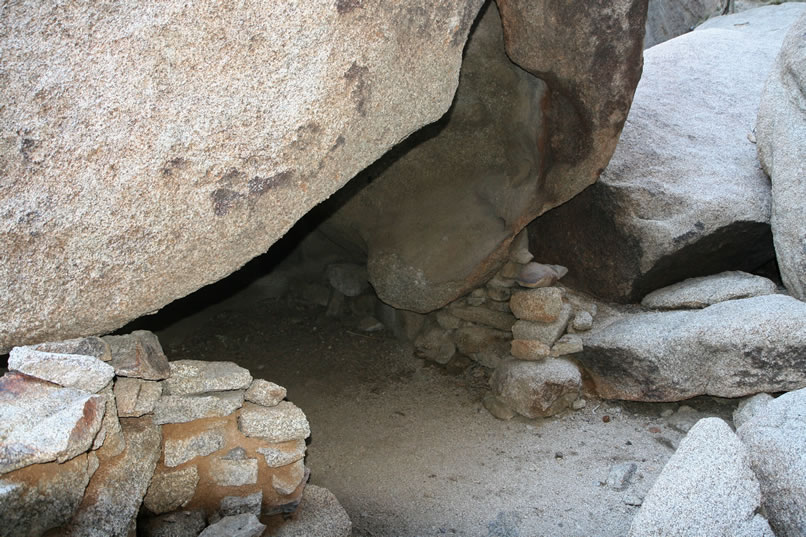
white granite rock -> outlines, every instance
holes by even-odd
[[[174,467],[182,464],[196,457],[202,457],[224,448],[226,441],[224,430],[213,428],[177,438],[170,436],[166,437],[163,448],[164,454],[164,465],[167,467]]]
[[[768,295],[722,302],[700,310],[640,313],[628,315],[600,329],[583,334],[584,350],[574,357],[589,373],[599,395],[606,398],[652,401],[675,401],[702,395],[725,397],[739,397],[762,392],[779,392],[806,386],[806,370],[803,366],[803,357],[806,350],[806,303],[784,295]]]
[[[0,475],[33,464],[53,461],[64,462],[90,449],[103,421],[106,403],[103,397],[72,388],[65,388],[15,372],[11,372],[0,378]]]
[[[263,456],[267,465],[272,468],[275,468],[287,465],[302,459],[305,455],[306,449],[306,444],[303,439],[299,439],[288,442],[265,447],[260,447],[255,450]]]
[[[219,521],[206,528],[198,537],[260,537],[266,528],[266,526],[260,523],[257,517],[251,513],[246,513],[237,515],[224,517]]]
[[[519,291],[512,294],[509,304],[513,314],[517,319],[545,323],[551,323],[556,321],[561,315],[563,308],[563,294],[561,289],[556,287],[545,287],[541,288]]]
[[[112,379],[115,373],[114,368],[105,362],[94,356],[48,352],[39,350],[37,345],[24,347],[16,347],[11,350],[8,361],[8,366],[10,370],[16,371],[63,386],[96,393],[105,387]]]
[[[681,537],[749,535],[748,528],[764,527],[764,523],[754,519],[760,507],[761,496],[758,482],[750,467],[747,450],[727,424],[719,418],[707,418],[698,422],[681,442],[678,449],[663,469],[632,522],[628,537]]]
[[[286,397],[287,393],[285,388],[274,383],[261,379],[254,379],[245,394],[245,400],[267,407],[275,406]]]
[[[781,395],[768,403],[737,429],[737,434],[748,450],[751,466],[760,482],[764,508],[777,537],[800,537],[806,534],[806,451],[806,388]]]
[[[351,522],[346,512],[332,493],[327,489],[313,485],[306,485],[299,508],[280,526],[271,528],[271,536],[276,537],[350,537],[352,529]]]
[[[762,411],[767,404],[775,398],[766,393],[760,393],[744,399],[739,403],[733,414],[733,424],[735,429],[737,429],[757,414]]]
[[[224,457],[215,457],[210,462],[210,472],[215,483],[221,486],[232,486],[234,487],[253,484],[257,483],[258,473],[258,459],[252,459],[237,460]]]
[[[154,473],[144,499],[144,506],[156,515],[158,515],[177,510],[187,504],[194,496],[199,479],[198,468],[194,465],[189,465],[181,469],[171,471]]]
[[[237,391],[219,392],[210,393],[206,395],[190,395],[186,396],[164,395],[157,401],[154,410],[154,419],[156,424],[177,423],[183,423],[203,418],[228,416],[243,406],[244,396],[244,391],[238,390]]]
[[[163,382],[163,392],[167,395],[195,395],[216,392],[247,389],[253,380],[248,370],[231,362],[211,362],[196,360],[178,360],[170,363],[170,377]]]
[[[512,328],[513,336],[517,339],[528,339],[540,341],[550,346],[562,336],[567,327],[573,311],[573,308],[568,304],[564,304],[561,309],[558,318],[551,323],[533,322],[524,320],[520,320],[515,323]]]
[[[308,438],[310,434],[310,426],[302,410],[289,402],[284,401],[273,407],[264,407],[248,403],[242,409],[239,418],[239,427],[242,433],[249,437],[259,437],[271,442],[283,442]]]
[[[640,304],[648,308],[664,310],[705,308],[710,305],[729,300],[774,294],[777,286],[769,279],[739,271],[730,271],[710,276],[690,278],[678,283],[653,291],[644,297]]]
[[[162,383],[133,378],[121,377],[115,380],[114,391],[119,417],[138,417],[153,412],[156,404],[162,394]]]

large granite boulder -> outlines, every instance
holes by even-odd
[[[339,243],[359,244],[367,253],[369,279],[381,299],[394,307],[426,313],[441,307],[486,282],[505,261],[513,238],[534,217],[564,202],[595,181],[613,152],[641,71],[641,46],[646,4],[638,0],[620,0],[605,7],[587,3],[502,1],[488,4],[468,42],[455,102],[444,119],[416,134],[354,180],[330,205],[339,209],[322,228]]]
[[[616,152],[599,181],[570,202],[547,213],[530,225],[531,250],[540,261],[569,267],[565,283],[612,301],[638,302],[647,292],[684,279],[729,270],[752,270],[774,257],[769,223],[771,198],[769,182],[758,165],[752,134],[763,83],[773,63],[787,29],[806,8],[804,4],[793,3],[750,10],[740,14],[712,19],[695,31],[646,50],[644,72]]]
[[[794,537],[806,534],[806,478],[806,396],[806,388],[780,396],[758,409],[751,418],[737,429],[737,433],[748,449],[751,465],[760,482],[764,507],[777,537]]]
[[[599,395],[605,398],[647,401],[677,401],[700,395],[739,397],[756,393],[788,391],[806,386],[806,304],[791,297],[782,295],[767,295],[758,297],[722,302],[700,310],[629,314],[621,319],[583,335],[584,351],[573,356],[587,371]]]
[[[631,525],[628,537],[698,537],[702,536],[725,537],[745,536],[774,537],[766,520],[758,514],[762,502],[759,483],[750,466],[749,451],[725,422],[718,418],[705,418],[693,426],[660,474]]]
[[[772,181],[772,212],[771,223],[776,255],[784,284],[792,294],[802,300],[806,300],[806,17],[804,14],[792,27],[787,35],[771,74],[766,83],[759,108],[757,128],[758,152],[762,164]]]
[[[413,2],[371,3],[347,0],[296,3],[247,1],[236,6],[168,1],[155,6],[48,2],[20,3],[4,7],[0,69],[5,104],[0,110],[0,251],[4,252],[0,269],[0,352],[14,345],[109,331],[225,276],[265,250],[309,210],[395,144],[448,110],[455,91],[464,43],[483,0],[454,0],[425,4]]]

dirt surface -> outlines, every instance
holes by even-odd
[[[287,386],[289,399],[303,409],[311,422],[312,432],[306,462],[312,473],[311,482],[332,490],[352,518],[355,537],[403,537],[457,535],[469,537],[625,536],[637,507],[688,428],[701,417],[716,415],[729,419],[736,402],[702,397],[682,405],[619,403],[589,400],[584,408],[549,419],[501,421],[491,416],[480,404],[491,372],[477,365],[453,374],[413,357],[411,349],[388,332],[362,333],[356,328],[359,318],[350,314],[336,320],[325,316],[325,307],[294,300],[255,300],[247,291],[157,331],[170,359],[232,360],[250,369],[254,375]],[[638,467],[628,487],[621,491],[606,483],[612,466],[632,462]],[[159,328],[160,318],[142,318],[141,327]]]

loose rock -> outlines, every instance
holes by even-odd
[[[242,433],[250,437],[260,437],[272,442],[285,442],[307,438],[310,434],[310,429],[307,419],[302,411],[290,402],[284,401],[273,407],[267,408],[248,403],[242,409],[239,419],[239,427]]]
[[[542,323],[520,320],[515,323],[512,328],[513,336],[517,339],[525,339],[541,341],[549,346],[553,345],[564,333],[568,325],[569,320],[572,314],[572,308],[569,304],[564,304],[557,319],[553,322],[549,323]]]
[[[177,510],[187,504],[194,496],[199,479],[199,475],[197,467],[193,465],[189,465],[181,469],[172,471],[155,473],[144,498],[144,506],[157,515]]]
[[[661,310],[702,308],[724,301],[772,294],[776,293],[776,285],[769,279],[739,271],[730,271],[711,276],[687,279],[682,282],[654,291],[645,296],[641,302],[644,307]]]
[[[563,309],[563,294],[561,289],[554,287],[547,287],[526,291],[521,291],[513,294],[510,300],[510,307],[515,317],[521,320],[548,323],[552,323],[558,319]]]
[[[64,462],[90,449],[94,439],[101,428],[106,405],[105,398],[80,390],[65,388],[15,372],[9,372],[0,379],[0,461],[0,474],[12,471],[33,464],[53,461]]]
[[[121,377],[115,381],[114,390],[118,414],[121,417],[138,417],[153,412],[154,409],[162,394],[162,383],[133,378]]]
[[[11,350],[8,361],[8,366],[10,370],[19,372],[63,386],[82,390],[92,393],[96,393],[105,387],[114,377],[115,371],[113,367],[93,356],[47,352],[39,350],[37,345],[27,347],[16,347]]]
[[[254,379],[245,394],[245,400],[264,406],[269,407],[275,406],[286,397],[287,393],[285,388],[274,383],[261,379]]]
[[[160,380],[168,378],[171,372],[167,359],[157,338],[152,332],[140,330],[127,335],[115,336],[104,336],[104,341],[109,345],[111,352],[111,364],[115,369],[115,374],[119,376],[142,378],[148,380]]]
[[[257,452],[263,455],[267,465],[272,468],[282,467],[302,459],[305,455],[306,445],[304,440],[301,439],[279,444],[268,447],[261,447],[256,449]]]
[[[266,528],[266,526],[260,523],[258,519],[254,514],[247,513],[233,516],[226,516],[219,521],[205,529],[198,537],[260,537]]]
[[[766,521],[754,520],[761,501],[759,485],[750,467],[747,450],[725,422],[717,418],[708,418],[700,421],[681,442],[678,449],[666,465],[644,501],[630,528],[628,537],[648,536],[761,535],[749,531],[764,525]]]
[[[178,360],[170,363],[170,377],[163,382],[163,392],[167,395],[194,395],[214,392],[247,389],[253,380],[248,370],[232,362],[210,362],[195,360]]]
[[[740,402],[733,414],[733,420],[734,428],[737,429],[742,425],[751,419],[757,414],[761,412],[768,403],[774,399],[771,395],[764,393],[760,393],[747,398]]]
[[[156,424],[183,423],[203,418],[228,416],[243,405],[244,397],[244,391],[237,391],[213,393],[206,395],[192,395],[186,396],[164,395],[159,399],[154,409],[154,419]]]
[[[534,340],[514,339],[511,343],[511,354],[516,358],[523,360],[541,360],[549,356],[551,349],[548,345],[540,341]]]
[[[298,509],[292,514],[288,520],[277,526],[270,525],[269,529],[274,537],[350,537],[352,529],[351,522],[346,512],[332,493],[324,488],[313,485],[308,485],[303,493],[302,500]]]
[[[508,360],[501,363],[496,369],[491,380],[491,386],[494,394],[504,403],[518,413],[529,418],[546,417],[556,414],[570,407],[579,395],[581,380],[579,369],[571,362],[561,359],[552,359],[538,362],[514,360]]]

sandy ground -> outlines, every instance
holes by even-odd
[[[255,376],[276,382],[288,388],[288,399],[304,409],[311,423],[312,431],[306,462],[312,473],[311,482],[332,490],[352,517],[355,537],[402,537],[456,535],[471,537],[625,536],[639,503],[687,430],[700,417],[716,414],[729,419],[736,402],[702,398],[681,405],[620,403],[589,400],[585,408],[545,420],[496,420],[480,405],[490,371],[475,366],[455,375],[413,357],[411,349],[384,331],[366,335],[356,330],[357,317],[326,318],[323,307],[286,300],[230,300],[202,311],[158,333],[170,359],[232,360],[250,369]],[[635,461],[638,469],[626,490],[616,490],[606,483],[612,466]],[[144,318],[141,326],[155,323]]]

